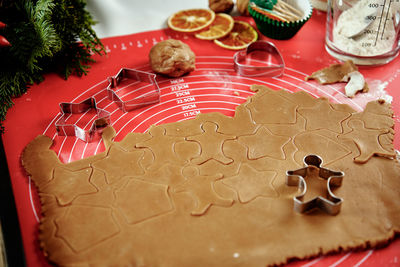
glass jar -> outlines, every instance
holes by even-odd
[[[392,60],[399,54],[400,44],[400,0],[328,0],[327,18],[326,25],[326,42],[325,47],[329,54],[341,60],[346,60],[351,59],[355,64],[362,65],[375,65],[388,63]]]

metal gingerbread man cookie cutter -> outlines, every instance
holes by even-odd
[[[101,132],[106,126],[110,124],[110,113],[103,109],[98,108],[96,102],[95,98],[91,97],[79,103],[63,102],[59,104],[62,115],[55,123],[56,130],[59,136],[75,136],[85,142],[91,142],[96,134]],[[84,128],[80,127],[75,123],[67,123],[67,118],[72,114],[82,114],[87,112],[91,109],[95,109],[98,118],[93,121],[89,130],[85,130]]]
[[[286,184],[289,186],[298,186],[301,192],[299,195],[293,197],[294,203],[294,209],[296,212],[303,213],[310,211],[317,208],[331,215],[337,215],[340,211],[341,206],[343,199],[336,196],[332,193],[331,187],[337,187],[341,186],[344,175],[344,173],[340,171],[333,171],[329,169],[321,167],[322,163],[322,159],[316,155],[307,155],[303,161],[305,167],[291,171],[287,171],[286,176]],[[326,197],[320,196],[315,197],[307,201],[302,201],[307,191],[307,185],[306,178],[312,170],[316,171],[318,168],[318,176],[327,181],[327,192]]]
[[[282,56],[279,51],[273,43],[264,40],[251,43],[245,50],[240,51],[235,54],[233,58],[234,62],[234,68],[237,73],[242,76],[250,76],[248,77],[256,76],[277,77],[283,75],[285,64]],[[253,56],[249,62],[247,59]]]
[[[116,75],[108,78],[109,84],[107,88],[108,97],[111,101],[115,102],[122,111],[126,112],[146,106],[152,104],[160,102],[160,90],[157,82],[156,81],[156,74],[151,73],[133,69],[126,68],[122,68]],[[146,84],[141,88],[148,87],[149,90],[145,93],[141,95],[125,101],[119,96],[118,91],[124,88],[119,88],[120,83],[125,79],[129,79],[135,82],[140,82]],[[129,93],[132,93],[136,90],[134,90]]]

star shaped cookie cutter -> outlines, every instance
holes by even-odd
[[[62,114],[62,115],[55,123],[56,130],[59,136],[74,136],[80,139],[85,142],[91,142],[96,134],[101,133],[106,126],[110,124],[110,113],[103,109],[98,108],[96,102],[95,98],[91,97],[79,103],[63,102],[59,104]],[[98,119],[94,120],[89,130],[85,130],[74,123],[67,123],[66,120],[71,114],[76,114],[85,113],[91,109],[96,110]]]
[[[294,203],[294,209],[296,212],[303,213],[310,211],[317,208],[331,215],[337,215],[340,211],[341,206],[343,199],[336,196],[332,193],[331,187],[337,187],[341,186],[344,175],[344,173],[339,171],[334,171],[321,167],[322,163],[322,159],[316,155],[306,155],[303,160],[305,167],[291,171],[287,171],[286,176],[286,184],[289,186],[297,186],[302,192],[298,195],[293,197]],[[326,197],[320,196],[315,197],[307,201],[303,201],[303,197],[305,196],[307,189],[306,177],[311,176],[312,172],[315,172],[318,171],[317,176],[327,181],[327,192]]]
[[[108,78],[109,84],[107,88],[108,97],[111,101],[115,102],[118,106],[123,112],[127,112],[141,107],[160,102],[160,90],[157,82],[156,81],[156,76],[155,74],[133,69],[126,68],[122,68],[116,75]],[[148,84],[140,88],[149,87],[151,92],[147,92],[141,95],[137,96],[132,99],[125,101],[118,95],[118,91],[129,87],[129,85],[122,88],[119,88],[120,83],[125,79],[129,79],[134,81],[143,83]],[[128,94],[136,92],[137,93],[138,89],[135,89]]]
[[[282,56],[278,50],[273,43],[267,41],[261,40],[252,43],[244,50],[238,52],[233,56],[234,62],[234,68],[237,73],[242,76],[260,76],[277,77],[283,75],[285,64]],[[247,63],[247,58],[251,58],[250,63]]]

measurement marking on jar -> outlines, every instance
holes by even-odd
[[[379,34],[381,28],[382,20],[382,16],[383,16],[386,3],[386,0],[384,0],[384,1],[381,13],[379,18],[379,22],[376,36],[374,46],[376,46],[378,40]],[[383,30],[384,32],[384,29]]]
[[[376,31],[371,29],[368,29],[363,32],[366,34],[371,34],[371,35],[376,33]]]
[[[361,44],[363,48],[364,47],[370,47],[373,45],[370,43],[366,42]]]
[[[388,17],[390,12],[390,8],[392,1],[389,1],[389,4],[387,9],[386,16],[384,23],[383,29],[381,35],[381,40],[383,40],[383,37],[386,26],[386,23],[389,18]],[[383,7],[382,12],[383,12],[385,7]]]

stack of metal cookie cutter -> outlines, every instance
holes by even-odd
[[[332,193],[331,187],[337,187],[341,186],[344,175],[344,173],[339,171],[334,171],[321,167],[322,163],[322,159],[316,155],[309,155],[304,158],[304,168],[286,172],[286,184],[290,186],[298,186],[301,193],[293,198],[294,202],[294,210],[300,213],[305,213],[317,208],[331,215],[337,215],[340,211],[341,206],[343,199],[336,196]],[[306,178],[311,168],[319,168],[319,177],[327,181],[327,197],[319,196],[307,201],[303,201],[303,198],[307,190]]]
[[[109,83],[106,89],[109,99],[117,104],[120,109],[125,112],[131,111],[160,101],[160,91],[157,83],[155,74],[133,69],[123,68],[114,76],[107,79]],[[96,102],[95,98],[91,97],[79,103],[64,102],[59,104],[62,114],[60,118],[55,123],[57,133],[61,136],[74,136],[86,142],[91,142],[97,134],[100,134],[105,127],[111,124],[110,113],[103,109],[98,108]],[[144,87],[148,87],[148,92],[140,96],[124,102],[118,94],[118,86],[123,79],[132,80],[132,83],[139,82],[145,83]],[[67,119],[72,114],[85,113],[91,109],[96,110],[98,118],[93,122],[89,130],[86,130],[76,125],[76,123],[67,123]]]
[[[106,126],[110,124],[110,113],[103,109],[98,108],[96,102],[95,98],[91,97],[79,103],[72,103],[64,102],[59,104],[62,115],[55,123],[56,130],[59,136],[75,136],[83,141],[87,142],[91,142],[94,138],[96,134],[100,133]],[[93,121],[93,122],[89,130],[85,130],[74,123],[67,123],[67,118],[72,114],[76,114],[85,113],[91,109],[94,109],[97,114],[97,119]]]
[[[160,102],[160,90],[158,85],[156,81],[156,75],[151,73],[146,72],[133,69],[123,68],[116,75],[108,78],[109,84],[107,88],[108,97],[111,101],[115,102],[122,111],[126,112],[152,104]],[[149,92],[139,97],[134,98],[124,102],[118,94],[118,86],[123,79],[129,79],[129,80],[147,83],[146,87],[149,87]]]
[[[252,43],[244,50],[238,52],[233,56],[234,62],[234,68],[237,73],[242,76],[247,76],[251,77],[256,76],[277,77],[282,76],[284,72],[285,64],[282,56],[278,50],[273,43],[266,41],[257,41]],[[255,53],[263,54],[263,57],[259,60],[258,64],[252,64],[251,62],[257,63],[257,60],[252,60],[249,65],[246,61],[246,59]]]

